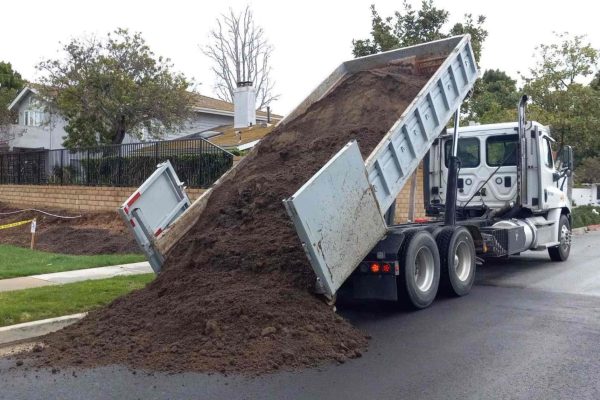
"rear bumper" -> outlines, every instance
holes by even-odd
[[[396,301],[398,298],[396,276],[392,274],[378,275],[357,274],[352,277],[352,297],[355,299],[365,300],[369,299],[376,300],[385,300]]]

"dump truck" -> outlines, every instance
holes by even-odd
[[[552,260],[566,260],[570,250],[571,215],[567,189],[574,155],[568,146],[561,151],[563,161],[560,168],[553,163],[550,130],[540,124],[526,121],[526,97],[519,102],[518,122],[491,126],[459,128],[459,108],[474,86],[478,73],[469,35],[462,35],[347,61],[341,64],[297,107],[280,124],[292,120],[329,93],[343,80],[354,73],[397,63],[411,63],[420,71],[427,71],[429,80],[365,160],[356,141],[349,142],[291,196],[282,200],[308,259],[317,277],[319,291],[333,301],[339,293],[355,298],[396,301],[420,309],[431,305],[440,288],[456,296],[468,295],[474,281],[476,265],[488,257],[505,257],[526,251],[547,249]],[[161,165],[145,184],[124,203],[120,211],[157,274],[169,251],[199,218],[212,193],[211,188],[191,204],[169,162]],[[389,224],[386,215],[400,192],[422,161],[426,164],[428,211],[434,219],[426,223]],[[167,197],[169,201],[158,201],[152,193]],[[453,116],[455,124],[449,132],[446,127]],[[236,166],[226,174],[236,173]]]

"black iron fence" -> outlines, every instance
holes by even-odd
[[[42,184],[104,186],[138,186],[150,176],[159,163],[169,160],[174,167],[180,179],[189,187],[208,187],[233,165],[233,155],[203,139],[198,139],[163,141],[101,146],[70,150],[66,149],[0,153],[0,184]]]

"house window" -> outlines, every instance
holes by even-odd
[[[24,125],[27,126],[41,126],[44,122],[45,118],[44,117],[44,113],[43,111],[33,110],[28,110],[24,112]]]

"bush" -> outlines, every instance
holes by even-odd
[[[573,224],[573,228],[577,228],[591,225],[600,224],[600,207],[592,206],[580,206],[572,209]],[[595,209],[598,214],[596,214],[592,211]]]

